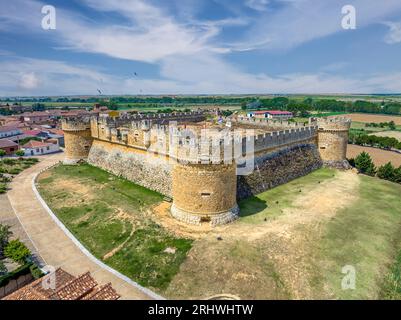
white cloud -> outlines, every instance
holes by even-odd
[[[267,5],[269,4],[269,0],[246,0],[245,3],[245,5],[252,9],[253,9],[257,11],[266,11],[267,9]]]
[[[384,41],[388,44],[393,44],[400,43],[401,41],[401,22],[386,22],[385,25],[389,26],[389,30],[384,39]]]
[[[32,89],[36,89],[39,85],[40,81],[39,79],[34,72],[30,72],[32,73],[25,73],[21,75],[19,82],[19,87],[23,89],[31,90]]]
[[[98,87],[106,94],[153,94],[180,93],[185,94],[208,93],[275,93],[279,92],[294,93],[361,93],[401,91],[400,77],[399,73],[367,76],[336,77],[325,72],[342,66],[332,65],[315,73],[287,74],[273,77],[267,74],[251,74],[226,61],[225,53],[235,50],[242,51],[264,48],[275,49],[289,48],[337,32],[341,29],[341,2],[336,0],[328,2],[305,0],[281,0],[283,8],[276,12],[260,10],[260,17],[249,32],[245,40],[223,45],[216,40],[222,29],[231,26],[246,25],[251,22],[245,15],[214,21],[196,21],[189,13],[187,21],[178,21],[166,11],[142,0],[106,0],[102,1],[84,0],[87,5],[98,11],[117,13],[121,18],[121,24],[107,24],[102,21],[93,21],[74,12],[57,9],[57,31],[45,31],[40,28],[42,3],[36,1],[14,0],[13,4],[5,1],[0,14],[0,28],[35,32],[45,36],[52,36],[56,44],[65,49],[102,54],[115,58],[146,62],[160,66],[160,78],[146,79],[127,79],[121,76],[108,74],[100,69],[89,66],[73,65],[60,61],[33,59],[18,59],[0,62],[0,95],[18,95],[22,80],[21,74],[31,74],[31,92],[41,95],[80,94],[95,94]],[[370,24],[401,8],[400,0],[389,0],[379,6],[372,0],[355,0],[359,27]],[[267,1],[257,2],[267,5]],[[27,82],[29,88],[29,76]]]

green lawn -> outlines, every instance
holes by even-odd
[[[90,251],[99,259],[142,285],[160,291],[166,287],[178,270],[192,244],[192,240],[177,237],[153,221],[149,216],[149,209],[162,201],[163,196],[126,180],[115,176],[95,167],[86,164],[78,166],[58,166],[39,177],[39,191],[49,205],[67,227],[80,241]],[[174,254],[163,252],[168,247],[177,249]],[[115,249],[114,254],[109,254]]]
[[[322,168],[315,171],[306,176],[296,179],[250,198],[239,202],[241,222],[252,223],[259,223],[267,219],[273,219],[279,216],[285,208],[291,207],[294,199],[302,192],[306,192],[325,180],[334,178],[336,171],[329,168]]]
[[[315,258],[320,268],[316,275],[316,291],[321,290],[325,285],[335,298],[344,299],[364,299],[387,298],[394,296],[395,291],[401,297],[399,272],[401,247],[401,186],[382,180],[365,176],[360,176],[359,198],[353,205],[343,209],[328,223],[316,249]],[[341,271],[346,264],[354,267],[356,271],[356,290],[342,290],[341,281],[344,276]],[[390,284],[386,279],[392,278],[394,274],[399,283],[395,286]],[[388,267],[394,264],[398,267],[389,272]]]

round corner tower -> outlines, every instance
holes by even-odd
[[[80,161],[87,160],[89,153],[93,140],[91,133],[91,126],[89,117],[79,117],[75,118],[66,118],[62,119],[62,130],[64,131],[65,143],[65,155],[64,164],[69,164],[71,165],[76,164]]]
[[[239,209],[236,200],[237,177],[236,176],[236,165],[235,162],[231,164],[224,164],[178,163],[174,166],[172,174],[172,188],[173,204],[171,210],[172,215],[177,219],[190,224],[200,224],[203,222],[208,222],[213,226],[229,223],[238,217]]]
[[[330,164],[343,163],[346,161],[346,157],[348,141],[348,137],[351,124],[351,120],[347,118],[341,118],[335,117],[333,118],[320,118],[317,120],[318,132],[318,148],[321,158],[325,164]]]

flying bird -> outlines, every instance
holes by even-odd
[[[97,91],[98,91],[101,96],[102,94],[102,93],[100,89],[97,89]]]

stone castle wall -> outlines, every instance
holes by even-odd
[[[172,167],[164,157],[152,155],[144,151],[139,150],[121,145],[98,140],[95,140],[93,144],[89,155],[88,162],[93,165],[119,176],[123,177],[140,185],[168,196],[172,195],[171,191],[172,181],[171,175]]]
[[[89,153],[92,145],[93,139],[89,129],[84,131],[64,131],[65,147],[65,155],[66,161],[75,161],[87,159]]]
[[[279,185],[284,184],[296,178],[306,175],[322,166],[322,162],[315,144],[302,144],[293,146],[270,153],[261,154],[255,158],[255,169],[249,176],[237,176],[237,199],[244,199],[272,188]]]
[[[324,165],[339,164],[344,167],[350,121],[343,119],[319,119],[311,121],[307,124],[259,119],[251,119],[237,118],[232,121],[250,124],[257,128],[263,127],[265,133],[254,136],[247,131],[247,137],[239,137],[232,131],[222,138],[217,130],[215,142],[210,136],[205,139],[191,139],[185,122],[200,121],[205,119],[204,113],[191,112],[186,114],[132,115],[126,114],[117,118],[101,116],[83,120],[67,120],[63,122],[66,144],[66,159],[88,159],[89,163],[152,190],[173,198],[171,212],[174,217],[187,223],[196,224],[209,221],[212,226],[227,223],[238,217],[237,199],[244,199],[309,173]],[[253,144],[255,168],[248,176],[236,176],[237,161],[252,159],[248,153]],[[168,126],[170,121],[176,121],[184,126]],[[242,156],[231,152],[242,148]],[[209,142],[221,148],[213,151]],[[224,151],[229,150],[227,157]]]
[[[195,214],[206,216],[223,213],[228,211],[236,207],[236,163],[231,164],[222,164],[210,165],[190,164],[184,165],[178,164],[174,166],[173,173],[173,197],[175,206],[184,211]]]

